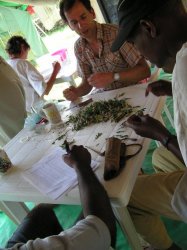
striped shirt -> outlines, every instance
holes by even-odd
[[[78,69],[77,67],[78,74],[83,80],[87,80],[87,79],[91,74],[101,72],[120,72],[125,70],[123,69],[131,68],[135,66],[139,61],[142,57],[136,49],[130,44],[126,42],[124,44],[119,51],[115,52],[111,52],[111,47],[114,40],[118,32],[118,26],[111,24],[102,24],[96,23],[97,29],[97,38],[99,42],[99,56],[94,55],[94,53],[85,39],[81,37],[76,41],[75,46],[75,54],[77,59]],[[122,81],[114,81],[105,89],[114,89],[130,85]]]

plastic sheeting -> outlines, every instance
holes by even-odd
[[[12,7],[23,10],[26,10],[28,5],[26,5],[10,2],[0,1],[0,6],[7,7]]]
[[[49,5],[54,4],[58,2],[58,0],[6,0],[3,2],[14,2],[20,4],[18,3],[22,4],[26,4],[34,6],[37,5],[43,5],[41,6],[45,5]]]
[[[33,60],[38,57],[42,56],[44,54],[48,53],[48,51],[41,39],[34,25],[33,25],[31,17],[28,12],[12,8],[4,7],[0,6],[0,53],[6,60],[8,57],[4,49],[6,45],[7,40],[13,35],[21,35],[26,38],[31,47],[30,59]]]

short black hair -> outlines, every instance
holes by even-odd
[[[66,24],[68,21],[65,15],[65,12],[69,10],[73,7],[76,2],[79,2],[83,4],[88,11],[91,11],[92,9],[91,3],[90,0],[61,0],[59,6],[60,11],[60,15],[62,19]]]
[[[13,55],[17,55],[21,54],[22,44],[26,49],[30,49],[30,45],[27,43],[26,39],[25,39],[21,36],[12,36],[8,41],[6,45],[6,50],[8,54]]]

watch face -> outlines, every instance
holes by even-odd
[[[115,73],[114,76],[114,80],[116,81],[120,79],[120,77],[119,73]]]

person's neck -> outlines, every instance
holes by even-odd
[[[92,45],[97,43],[97,26],[95,21],[93,27],[92,32],[90,32],[90,35],[87,39],[86,37],[86,41],[88,42],[88,44]]]
[[[18,55],[13,55],[9,57],[12,59],[23,59]]]

